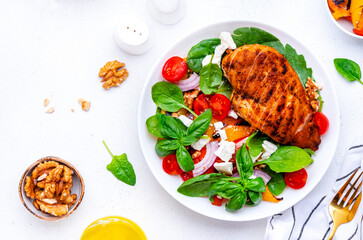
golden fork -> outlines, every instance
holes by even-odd
[[[329,206],[329,213],[333,220],[333,225],[334,223],[333,229],[328,238],[328,240],[332,240],[334,236],[338,226],[344,223],[350,222],[353,219],[358,208],[361,200],[362,193],[361,191],[357,197],[356,195],[360,190],[362,183],[360,179],[363,173],[362,171],[357,179],[356,177],[355,183],[351,184],[350,183],[359,169],[359,167],[352,175],[348,180],[337,193],[331,202]],[[356,184],[360,181],[359,187],[355,188]],[[351,193],[353,189],[355,190],[352,195]],[[348,190],[348,185],[350,186]]]

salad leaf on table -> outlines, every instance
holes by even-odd
[[[129,185],[134,186],[136,183],[136,177],[132,164],[128,161],[127,156],[124,152],[122,155],[113,155],[104,141],[103,142],[103,143],[108,151],[112,157],[112,161],[107,166],[107,170],[108,170],[113,173],[114,176],[121,181]]]
[[[191,48],[188,54],[187,58],[187,62],[188,68],[192,70],[197,73],[201,72],[202,66],[202,62],[205,57],[214,53],[216,46],[220,45],[221,41],[219,38],[212,38],[214,39],[209,39],[203,40]]]
[[[357,81],[363,84],[363,83],[361,80],[361,73],[360,66],[355,62],[351,60],[343,58],[336,58],[335,60],[334,58],[334,63],[335,67],[339,74],[345,78],[350,81]]]

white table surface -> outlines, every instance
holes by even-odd
[[[0,83],[0,125],[0,154],[2,165],[0,172],[1,191],[0,206],[0,239],[79,239],[84,228],[98,218],[111,215],[119,215],[132,219],[141,226],[149,239],[263,239],[267,219],[250,222],[225,222],[208,218],[193,212],[177,202],[161,187],[149,170],[141,152],[137,134],[137,110],[140,93],[146,77],[156,58],[184,34],[213,22],[236,19],[261,21],[277,27],[296,37],[318,56],[329,73],[336,88],[341,112],[341,135],[334,163],[339,163],[343,151],[351,140],[351,136],[359,129],[363,118],[363,86],[357,82],[351,83],[342,79],[335,71],[333,58],[344,57],[357,61],[363,68],[363,40],[353,38],[343,33],[333,25],[327,14],[324,1],[248,0],[187,0],[187,10],[183,19],[175,25],[162,25],[155,21],[149,13],[146,4],[147,0],[17,0],[7,1],[3,0],[0,9],[0,68],[2,76]],[[82,174],[85,181],[86,191],[82,204],[70,217],[58,222],[47,222],[36,218],[23,207],[18,197],[18,183],[23,172],[33,161],[48,155],[58,156],[74,164]],[[112,34],[119,17],[125,14],[133,14],[145,20],[154,31],[156,41],[149,53],[139,56],[132,56],[121,51],[113,41]],[[126,152],[136,171],[137,182],[135,187],[126,186],[105,169],[111,158],[101,142],[105,139],[114,154]],[[101,86],[98,71],[106,62],[115,59],[125,62],[131,76],[119,87],[106,91]],[[331,169],[313,192],[325,189],[332,184],[336,171]],[[90,112],[82,112],[76,100],[81,97],[91,101]],[[42,101],[47,97],[56,111],[52,114],[46,114]]]

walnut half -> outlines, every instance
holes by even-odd
[[[107,90],[111,88],[112,87],[116,87],[120,85],[128,76],[128,72],[126,68],[124,68],[125,64],[117,61],[117,60],[111,62],[107,62],[105,66],[100,69],[99,73],[99,77],[103,77],[104,78],[100,81],[103,82],[103,88]]]

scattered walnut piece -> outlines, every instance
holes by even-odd
[[[48,109],[44,112],[50,114],[54,112],[56,110],[54,109],[56,108],[52,107]]]
[[[47,107],[50,101],[50,99],[46,98],[45,97],[44,101],[43,105],[44,103],[44,107]]]
[[[90,108],[90,103],[91,105],[90,101],[87,101],[81,98],[80,99],[79,97],[78,102],[81,106],[84,111],[88,111]]]
[[[307,94],[308,99],[312,108],[316,111],[318,111],[320,106],[320,101],[318,101],[319,96],[318,91],[322,89],[322,86],[316,83],[309,77],[308,78],[305,90]]]
[[[105,66],[100,69],[99,73],[99,77],[103,77],[104,78],[100,81],[105,83],[102,84],[103,88],[107,90],[111,88],[112,87],[118,87],[128,76],[128,72],[126,68],[122,68],[126,65],[125,64],[117,61],[116,59],[115,61],[113,61],[107,62]]]
[[[31,175],[26,177],[24,189],[28,197],[34,199],[33,203],[34,207],[43,212],[56,216],[62,216],[68,212],[68,208],[75,204],[77,198],[77,194],[71,194],[71,189],[73,185],[72,170],[66,166],[53,161],[45,161],[47,162],[40,163],[33,171]]]
[[[195,97],[196,99],[198,95],[200,91],[201,90],[195,89],[193,90],[189,90],[191,91],[184,92],[183,97],[184,102],[188,108],[192,109],[193,107],[193,103],[195,99]]]

